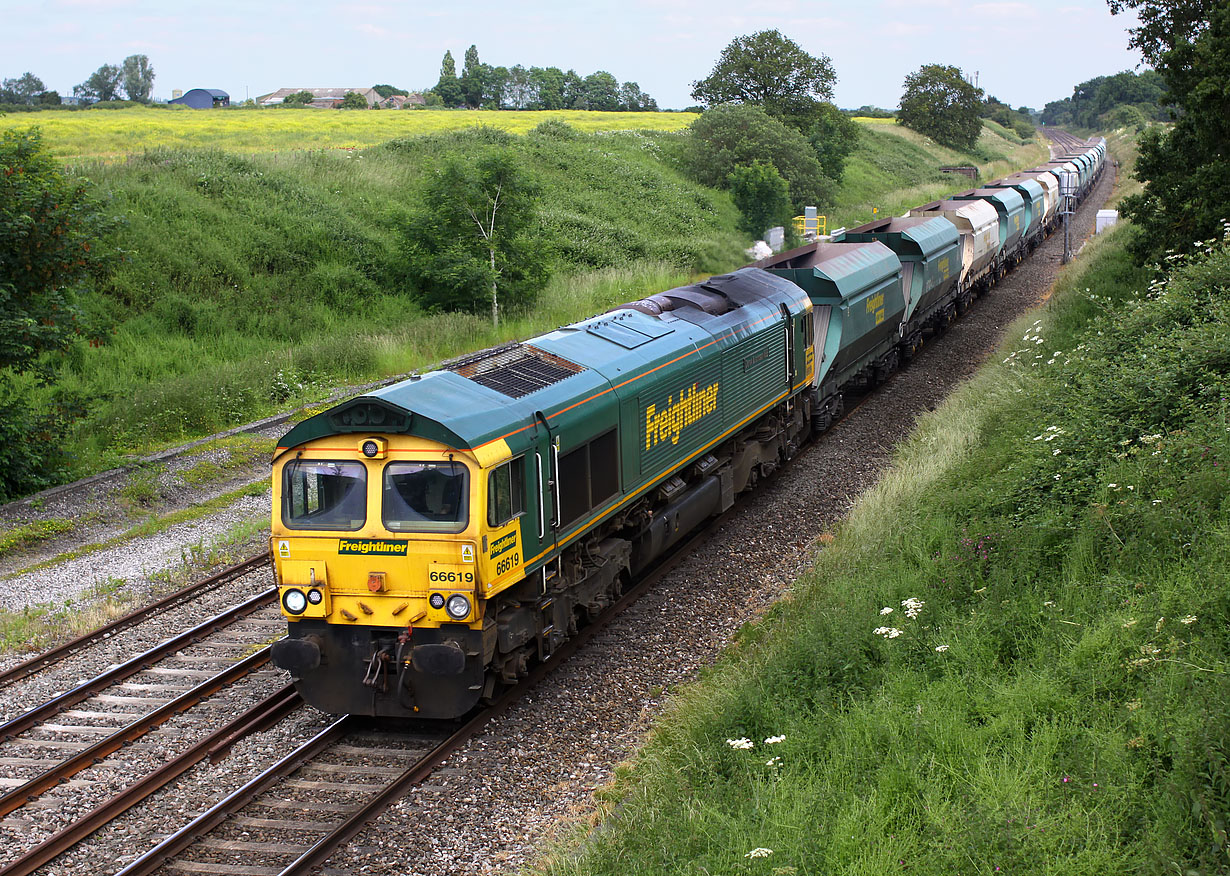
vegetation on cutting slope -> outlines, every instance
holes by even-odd
[[[536,333],[688,280],[689,273],[728,270],[746,261],[739,214],[729,196],[689,180],[689,134],[636,132],[588,134],[553,119],[520,137],[485,128],[400,139],[366,150],[296,151],[258,155],[214,149],[156,149],[89,169],[95,192],[123,223],[99,245],[117,258],[106,278],[78,300],[97,347],[81,335],[52,366],[49,386],[22,385],[25,410],[62,411],[68,431],[61,440],[33,442],[53,452],[59,478],[71,478],[115,464],[124,456],[202,435],[327,395],[331,387],[406,372],[484,346]],[[541,192],[530,232],[555,272],[532,305],[501,309],[498,332],[479,316],[436,312],[421,283],[409,231],[425,210],[426,180],[451,160],[489,152],[511,155]],[[903,130],[873,131],[862,125],[870,146],[851,157],[847,177],[850,224],[872,218],[874,208],[921,203],[933,195],[912,188],[921,182],[941,193],[965,186],[967,180],[937,174],[936,165],[969,161]],[[1024,147],[988,131],[978,151],[989,174],[1038,162],[1042,146]],[[37,437],[49,434],[13,417],[14,427]],[[477,309],[490,311],[489,294]]]

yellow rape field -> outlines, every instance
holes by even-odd
[[[558,119],[582,131],[649,130],[680,130],[696,119],[695,113],[630,113],[575,111],[409,111],[405,110],[347,111],[313,109],[256,109],[194,110],[186,108],[131,107],[122,109],[16,114],[0,117],[0,129],[39,126],[47,144],[56,155],[66,160],[93,159],[112,160],[134,152],[163,147],[216,148],[239,152],[256,152],[367,147],[393,139],[483,125],[523,134],[547,119]]]

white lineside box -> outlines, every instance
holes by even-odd
[[[1097,211],[1095,223],[1095,233],[1100,233],[1104,230],[1116,224],[1118,217],[1118,212],[1114,210],[1105,209]]]

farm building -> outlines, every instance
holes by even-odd
[[[320,108],[334,108],[339,107],[347,92],[356,92],[365,98],[369,108],[381,101],[380,95],[371,87],[332,87],[326,88],[293,87],[282,88],[270,94],[256,98],[257,104],[265,107],[281,105],[287,96],[304,91],[311,93],[314,97],[308,106]]]
[[[416,93],[408,95],[393,95],[380,101],[380,106],[384,108],[395,109],[411,108],[425,105],[425,100],[421,94]]]
[[[185,92],[183,96],[168,101],[169,104],[185,105],[197,109],[225,107],[230,106],[229,94],[222,90],[214,89],[195,88]]]

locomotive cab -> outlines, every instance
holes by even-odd
[[[308,421],[288,434],[273,465],[272,549],[281,609],[288,622],[288,637],[274,646],[273,663],[291,673],[304,697],[327,711],[395,716],[450,717],[471,709],[483,694],[484,668],[494,643],[494,627],[483,611],[486,598],[521,575],[520,519],[525,502],[524,459],[511,459],[505,442],[465,451],[422,435],[372,432],[321,434],[337,425]],[[368,398],[369,416],[384,406]]]

